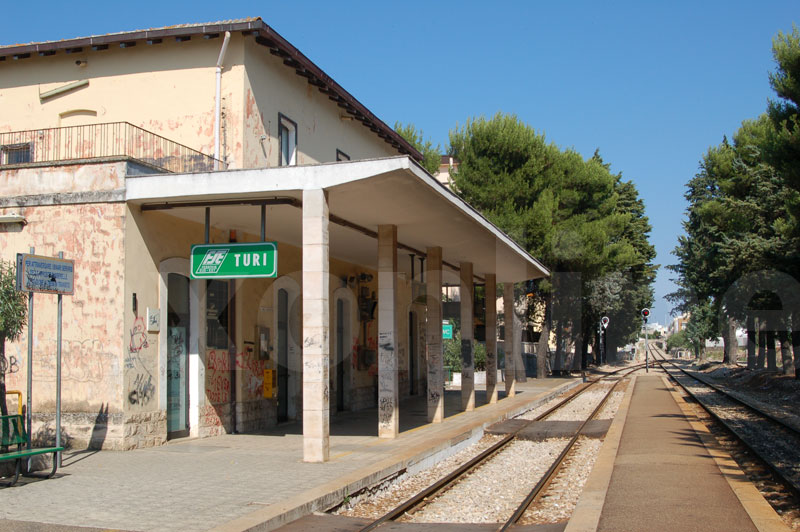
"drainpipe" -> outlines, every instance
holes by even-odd
[[[226,31],[216,66],[216,83],[215,106],[214,147],[215,170],[219,170],[220,150],[221,104],[221,81],[222,67],[230,37],[230,32]]]

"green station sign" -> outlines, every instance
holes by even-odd
[[[443,322],[442,327],[442,338],[448,340],[453,339],[454,331],[454,325],[448,322]]]
[[[198,244],[191,247],[191,259],[190,276],[194,279],[220,279],[277,277],[278,252],[276,242],[260,242],[256,243]]]

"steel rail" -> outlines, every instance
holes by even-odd
[[[544,491],[550,484],[560,470],[566,458],[579,438],[586,425],[600,412],[619,384],[630,374],[640,369],[645,364],[640,364],[632,368],[626,373],[621,378],[616,381],[593,411],[581,424],[574,435],[556,459],[542,478],[536,484],[509,519],[498,529],[498,532],[504,531],[515,525],[524,514],[528,508]]]
[[[379,518],[360,529],[359,532],[365,532],[373,530],[386,522],[395,520],[402,515],[412,509],[427,504],[431,497],[437,494],[442,493],[454,485],[457,480],[487,461],[515,439],[517,434],[532,423],[543,420],[559,409],[563,407],[597,383],[631,367],[625,367],[606,374],[599,378],[588,381],[588,385],[581,388],[515,431],[505,436],[500,440],[433,484],[414,495]],[[644,364],[638,364],[633,368],[640,369]]]
[[[745,400],[738,398],[719,386],[712,383],[687,371],[665,357],[663,352],[659,349],[654,347],[652,350],[654,354],[654,360],[657,353],[662,358],[660,362],[664,362],[668,363],[673,367],[689,377],[711,388],[715,391],[721,394],[732,401],[769,420],[800,436],[800,430],[781,419],[769,413],[762,410]]]
[[[724,419],[701,401],[698,396],[682,383],[671,373],[663,367],[663,362],[671,362],[659,353],[662,359],[657,361],[659,365],[669,377],[674,382],[690,396],[695,402],[699,406],[713,419],[721,425],[741,444],[769,471],[778,482],[786,487],[796,497],[800,498],[800,487],[765,456],[752,445],[742,436]],[[736,401],[756,413],[763,416],[767,419],[774,420],[756,408],[741,402],[742,401]],[[798,433],[795,429],[788,427],[780,423],[782,427],[788,428],[796,434]],[[706,385],[708,384],[697,378],[694,379],[702,384]],[[728,397],[730,397],[724,392],[719,392]],[[673,364],[671,364],[678,369],[682,369]],[[694,378],[692,375],[687,373],[688,376]]]

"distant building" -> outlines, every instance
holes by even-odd
[[[451,188],[452,182],[451,174],[458,168],[459,161],[450,155],[441,155],[441,159],[438,172],[433,176],[441,183]]]
[[[670,323],[667,330],[667,334],[672,335],[684,330],[690,318],[690,314],[686,313],[675,317]]]

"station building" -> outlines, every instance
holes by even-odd
[[[285,421],[302,420],[306,461],[327,461],[330,414],[378,407],[378,435],[390,438],[398,435],[401,397],[424,394],[430,423],[443,419],[442,284],[460,285],[461,294],[472,294],[475,286],[486,285],[487,398],[497,401],[495,297],[499,282],[512,299],[511,283],[548,276],[546,268],[418,165],[422,155],[262,20],[255,18],[0,47],[0,256],[9,262],[23,252],[75,260],[75,292],[63,301],[62,425],[66,440],[76,446],[128,449],[162,444],[169,439],[263,430]],[[32,366],[27,366],[27,334],[6,346],[6,388],[23,390],[31,369],[35,437],[52,437],[55,402],[56,298],[36,293],[34,303]],[[234,255],[242,267],[264,266],[263,245],[256,253],[229,244],[275,242],[277,261],[269,278],[200,278],[190,256],[193,244],[214,244],[213,253]],[[474,409],[472,297],[462,297],[462,408]],[[507,363],[506,391],[513,394],[515,361],[521,367],[517,333]],[[512,333],[519,327],[510,312],[506,320]]]

